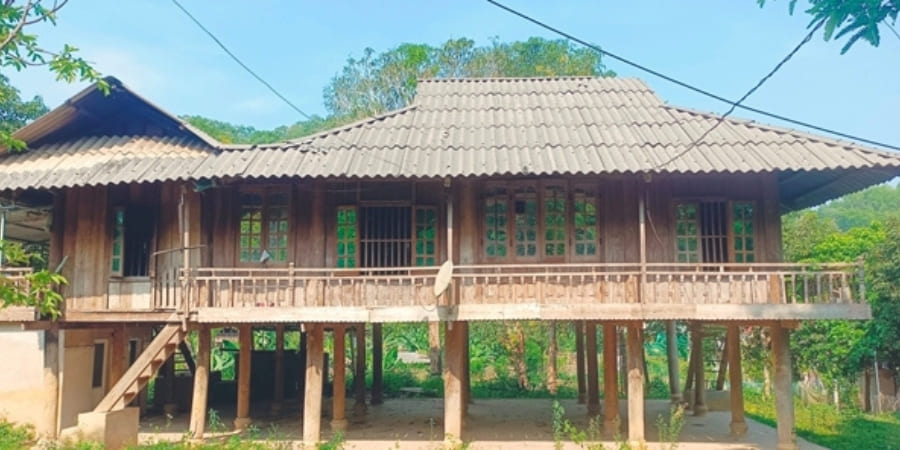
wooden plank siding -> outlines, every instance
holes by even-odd
[[[189,292],[180,292],[183,279],[179,203],[183,186],[179,183],[71,189],[66,192],[61,236],[62,256],[71,255],[64,271],[71,281],[66,289],[67,307],[80,320],[89,320],[92,311],[173,311],[185,297],[201,321],[337,320],[360,321],[466,320],[509,318],[563,319],[720,318],[808,318],[814,316],[861,318],[870,313],[861,298],[858,269],[854,266],[807,268],[781,264],[780,208],[774,173],[749,175],[655,176],[649,180],[634,175],[513,179],[456,179],[447,185],[442,181],[342,181],[308,180],[226,183],[198,194],[188,187],[186,196],[190,241]],[[573,188],[587,188],[597,194],[599,241],[595,256],[573,256],[573,219],[567,219],[565,255],[548,260],[539,256],[521,260],[486,257],[483,202],[490,186],[534,186],[538,192],[550,182],[566,187],[567,208],[571,208]],[[435,267],[337,268],[336,221],[338,207],[380,206],[433,207],[436,214]],[[754,204],[755,264],[675,264],[674,204],[684,200],[746,201]],[[142,309],[138,280],[117,281],[109,276],[111,205],[132,202],[156,205],[158,215],[153,252],[160,252],[152,268],[152,305]],[[269,189],[288,193],[287,252],[286,261],[241,261],[238,243],[242,191]],[[448,258],[447,199],[453,204],[453,261],[457,267],[449,294],[436,299],[431,292],[437,267]],[[646,266],[639,265],[640,244],[638,206],[642,190],[646,190]],[[543,237],[538,227],[538,255],[542,254]]]

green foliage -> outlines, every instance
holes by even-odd
[[[0,132],[10,134],[30,121],[46,113],[48,109],[45,105],[40,97],[36,96],[30,100],[21,100],[19,90],[10,85],[7,77],[0,75]]]
[[[269,130],[259,130],[253,127],[233,124],[198,116],[185,115],[180,118],[185,121],[223,143],[230,144],[260,144],[284,141],[306,136],[341,125],[344,122],[334,119],[329,119],[313,116],[313,120],[301,121],[289,126],[282,126]]]
[[[565,40],[549,40],[533,36],[526,41],[502,43],[495,39],[490,45],[477,47],[473,40],[465,38],[452,39],[437,47],[407,43],[380,53],[370,48],[365,49],[359,58],[349,58],[345,66],[324,90],[325,105],[332,117],[361,118],[404,107],[409,104],[414,97],[418,79],[426,78],[473,77],[499,77],[556,76],[571,75],[614,76],[613,72],[607,71],[600,60],[600,55],[590,50],[577,47]]]
[[[862,413],[857,410],[844,409],[839,412],[831,405],[819,404],[806,404],[795,399],[795,418],[797,435],[812,442],[836,450],[877,449],[900,449],[900,419],[895,415],[875,415]],[[771,426],[775,426],[775,408],[773,399],[766,399],[757,391],[750,389],[745,391],[745,408],[749,417]]]
[[[0,450],[13,450],[30,447],[35,442],[35,436],[33,431],[30,427],[17,425],[9,422],[0,416]]]
[[[846,53],[857,41],[861,39],[877,47],[880,43],[880,34],[879,25],[893,26],[896,22],[900,6],[900,0],[809,0],[809,7],[805,12],[813,17],[808,27],[814,26],[821,21],[825,21],[823,36],[825,40],[848,38],[841,51],[842,54]],[[789,0],[789,11],[793,14],[798,0]],[[764,5],[767,0],[757,0],[760,6]]]
[[[65,43],[61,49],[53,51],[40,46],[37,35],[30,32],[31,26],[43,23],[56,24],[57,12],[68,2],[64,1],[54,1],[52,6],[48,7],[40,0],[10,0],[0,4],[0,68],[7,68],[19,71],[29,67],[43,66],[56,75],[56,79],[67,82],[82,81],[97,82],[101,90],[108,93],[109,87],[96,70],[85,60],[77,55],[78,48]],[[0,125],[0,148],[23,149],[24,143],[12,138],[11,132],[6,125]],[[12,88],[0,88],[0,102],[5,109],[8,100],[6,96],[12,94],[14,99],[18,100],[18,93]],[[34,112],[35,105],[26,104],[17,106]],[[23,120],[31,120],[30,114],[26,114]],[[2,85],[7,85],[5,77]]]
[[[67,280],[61,274],[44,269],[26,273],[22,281],[15,280],[0,273],[0,308],[15,306],[28,306],[35,307],[42,316],[56,320],[61,313],[60,309],[63,299],[58,291],[59,287],[66,284]],[[5,265],[15,267],[27,267],[41,262],[41,256],[25,251],[20,244],[8,241],[0,241],[0,251],[3,255]]]
[[[677,449],[679,440],[685,421],[684,405],[672,405],[670,408],[670,413],[667,420],[661,413],[657,418],[656,424],[659,432],[659,439],[661,443],[661,449],[666,450],[673,450]]]

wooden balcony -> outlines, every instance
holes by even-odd
[[[31,268],[0,268],[0,287],[5,287],[10,285],[18,289],[23,289],[27,290],[28,286],[27,275],[33,272]],[[0,323],[5,322],[22,322],[35,321],[37,318],[37,312],[36,308],[27,306],[12,306],[4,308],[0,308]]]
[[[473,265],[456,267],[447,293],[435,298],[432,291],[438,267],[374,269],[238,268],[192,268],[185,282],[184,273],[154,282],[154,308],[158,310],[185,310],[204,322],[262,322],[301,321],[391,322],[435,320],[490,320],[523,319],[570,320],[651,320],[674,319],[718,320],[791,320],[836,318],[865,319],[872,315],[864,295],[862,264],[646,264],[625,264]],[[186,285],[186,296],[180,295]]]

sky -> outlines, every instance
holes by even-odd
[[[288,1],[180,0],[183,5],[253,69],[308,114],[325,114],[321,91],[350,56],[359,56],[367,46],[380,51],[408,42],[438,45],[448,39],[466,37],[486,45],[494,36],[502,41],[524,40],[531,36],[558,37],[482,0],[434,1]],[[699,0],[559,1],[505,0],[508,5],[610,51],[727,98],[738,99],[776,65],[806,34],[809,17],[802,13],[802,1],[795,16],[788,15],[788,1],[769,0],[763,9],[753,0],[703,1]],[[33,28],[45,49],[61,48],[65,42],[73,45],[105,75],[113,75],[161,107],[177,115],[198,115],[263,129],[290,124],[304,119],[238,66],[169,0],[133,0],[121,1],[81,0],[70,2],[59,14],[57,27],[42,24]],[[884,29],[880,48],[861,42],[841,56],[842,42],[825,42],[819,34],[747,101],[748,105],[857,136],[900,146],[900,39]],[[668,104],[721,113],[729,106],[606,58],[606,65],[620,76],[641,77]],[[46,70],[31,68],[19,73],[3,69],[25,98],[40,94],[49,106],[55,107],[85,86],[57,82]],[[779,125],[775,120],[739,111],[733,115]]]

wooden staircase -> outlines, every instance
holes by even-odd
[[[122,409],[136,397],[162,365],[176,352],[187,336],[187,332],[181,323],[169,323],[159,332],[151,343],[97,405],[93,412],[107,412]]]

